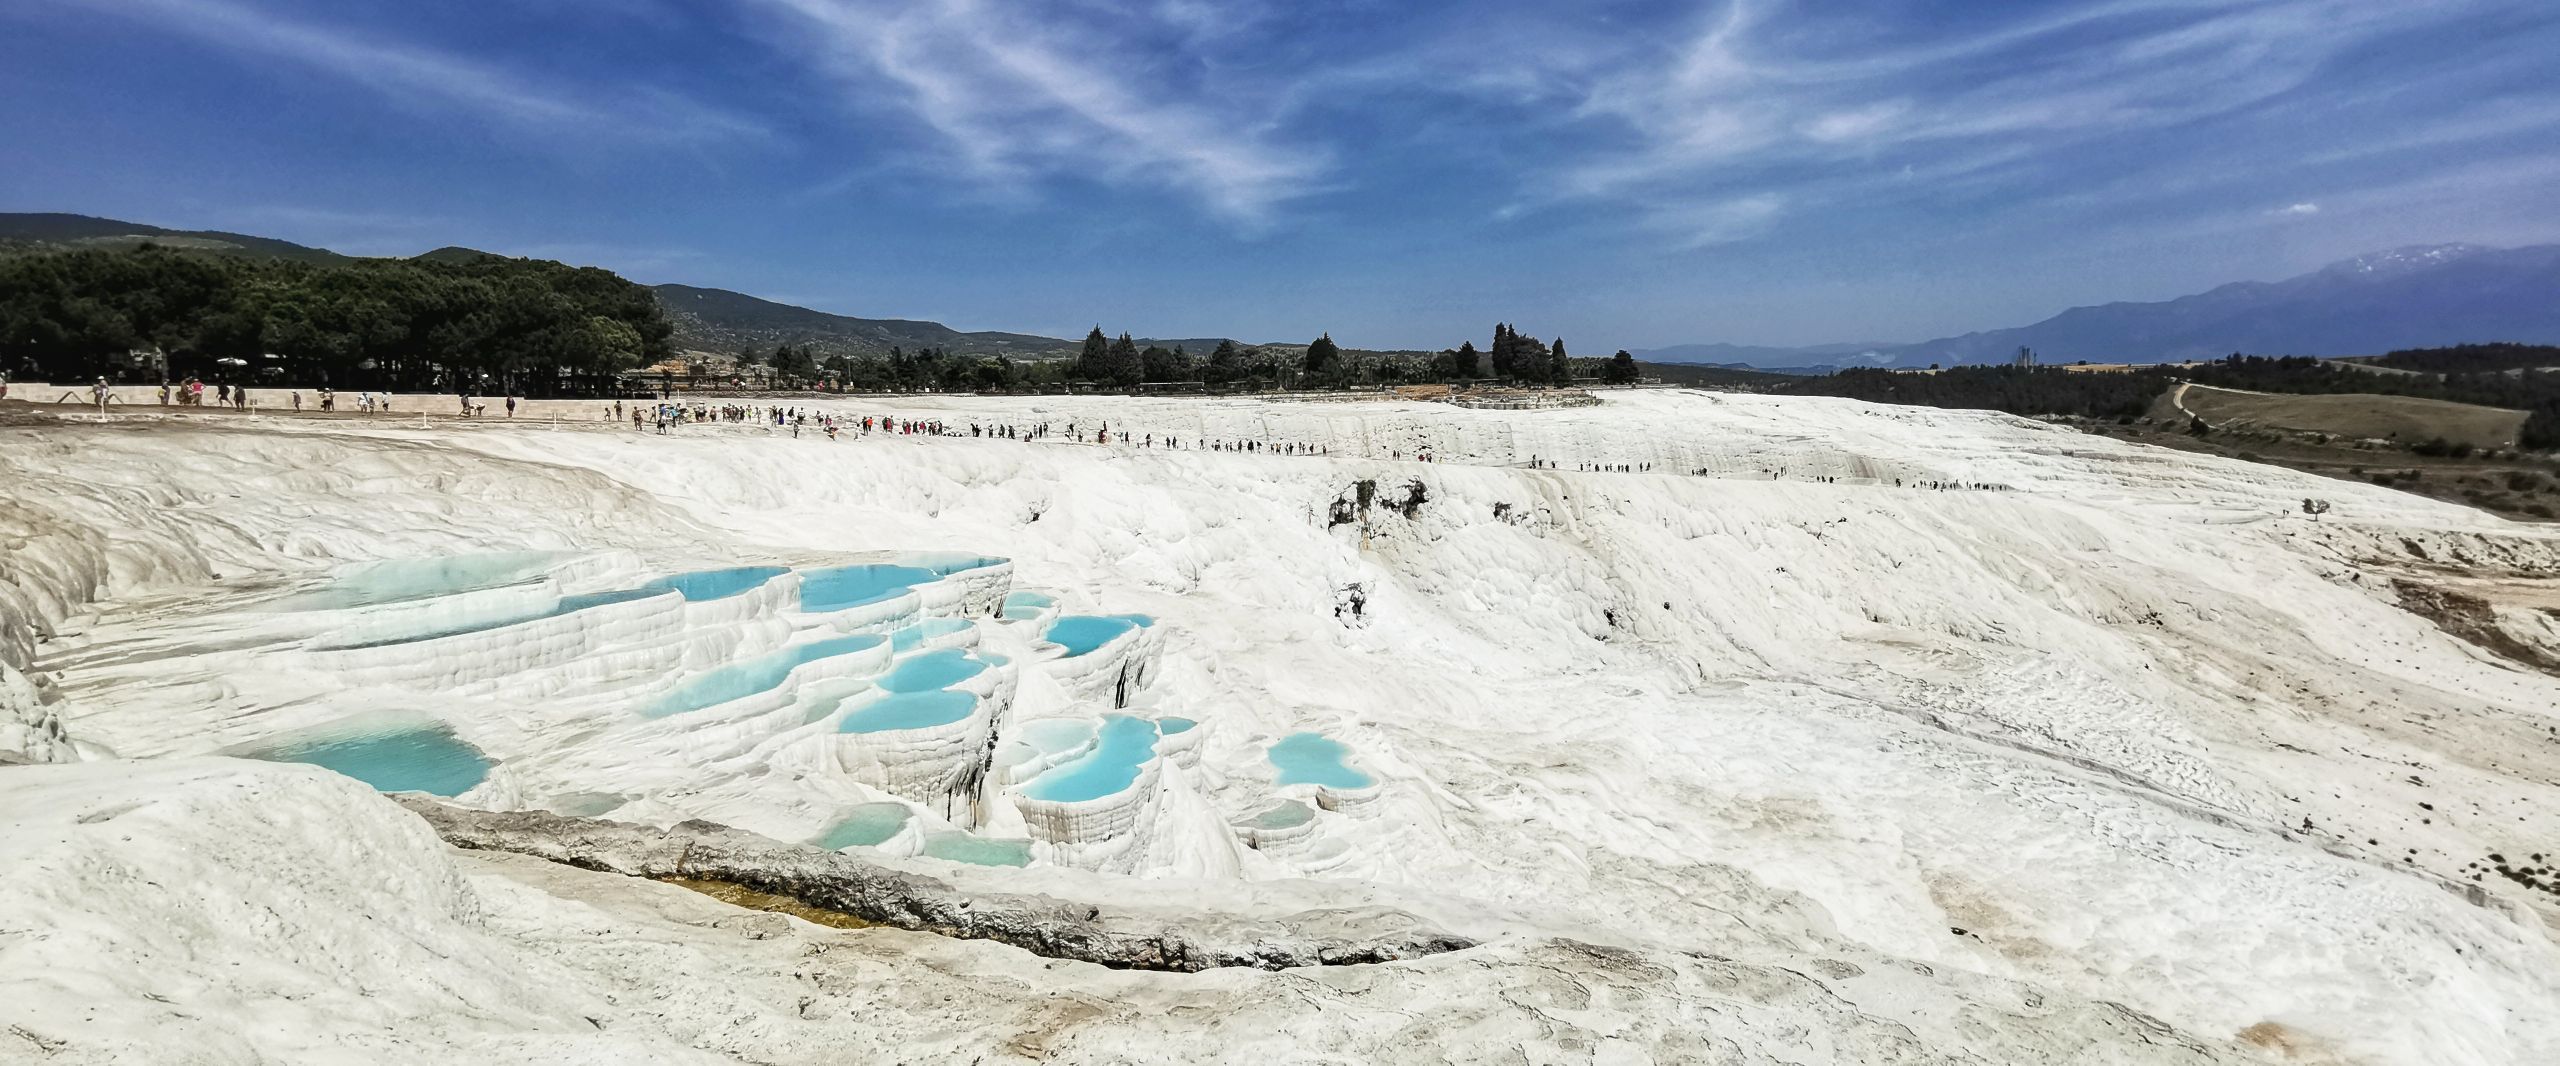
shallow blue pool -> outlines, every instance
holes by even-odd
[[[1128,788],[1136,781],[1146,760],[1152,757],[1157,733],[1154,722],[1129,716],[1112,715],[1105,718],[1091,750],[1036,777],[1022,791],[1031,799],[1058,802],[1081,802],[1115,794]]]
[[[941,689],[911,692],[894,692],[847,715],[839,725],[839,732],[853,734],[936,727],[960,721],[972,713],[977,703],[977,696],[965,691]]]
[[[1157,719],[1159,731],[1164,735],[1169,736],[1186,732],[1196,726],[1196,721],[1187,718],[1167,716]]]
[[[549,552],[504,552],[409,560],[393,560],[357,565],[340,570],[329,586],[278,600],[276,607],[295,610],[328,610],[380,605],[479,590],[527,580],[546,568],[557,555]]]
[[[800,592],[801,610],[808,612],[830,612],[888,599],[914,586],[935,580],[939,575],[927,568],[893,564],[865,564],[803,572]]]
[[[1044,639],[1063,647],[1068,657],[1085,655],[1133,629],[1152,624],[1152,619],[1145,615],[1125,614],[1121,615],[1064,615],[1054,621],[1044,635]]]
[[[643,588],[677,591],[688,601],[699,602],[717,600],[739,595],[760,587],[774,578],[789,572],[788,568],[777,566],[753,566],[682,573],[660,578],[645,584]]]
[[[1346,766],[1347,746],[1313,732],[1302,732],[1283,738],[1269,749],[1268,758],[1277,770],[1276,783],[1283,785],[1303,783],[1338,789],[1368,788],[1376,783],[1373,777]]]
[[[1006,559],[973,555],[964,553],[913,553],[901,558],[905,564],[922,567],[939,576],[948,576],[966,571],[1005,564]]]
[[[779,687],[794,669],[812,662],[865,650],[884,642],[882,636],[859,634],[829,638],[789,647],[709,671],[687,681],[642,711],[645,717],[658,718],[695,711]]]
[[[313,764],[354,779],[383,792],[417,791],[445,797],[457,796],[483,782],[493,763],[442,725],[428,725],[280,747],[250,757],[273,761]]]
[[[1275,830],[1291,828],[1306,824],[1314,818],[1314,810],[1295,800],[1287,800],[1258,814],[1250,822],[1253,828],[1263,830]]]
[[[929,619],[900,629],[891,634],[892,648],[901,651],[910,650],[920,646],[928,641],[957,634],[971,628],[972,623],[965,619],[953,618]]]
[[[351,650],[407,644],[493,630],[563,616],[595,607],[665,595],[668,589],[638,588],[562,596],[550,610],[448,627],[424,633],[383,639],[350,645],[327,646],[329,650]]]
[[[910,811],[903,805],[895,803],[866,803],[853,808],[847,817],[832,826],[812,842],[818,846],[832,850],[858,846],[867,847],[876,846],[894,837],[904,828],[911,816]]]
[[[1003,599],[999,614],[1007,618],[1026,617],[1050,609],[1056,605],[1055,598],[1046,594],[1030,591],[1013,591]]]
[[[928,834],[923,850],[924,855],[952,861],[982,865],[1019,867],[1027,865],[1030,858],[1029,841],[1013,840],[992,840],[954,831]]]
[[[987,664],[958,649],[944,649],[924,653],[903,660],[876,681],[878,687],[893,692],[908,693],[944,689],[980,674],[987,668]]]

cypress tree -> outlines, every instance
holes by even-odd
[[[1075,378],[1087,381],[1100,381],[1106,376],[1109,353],[1109,344],[1098,325],[1090,331],[1084,342],[1081,352],[1072,367],[1072,374]]]
[[[1108,348],[1103,378],[1110,383],[1124,387],[1137,385],[1144,378],[1144,364],[1139,350],[1130,335],[1124,332],[1118,340],[1111,342]]]

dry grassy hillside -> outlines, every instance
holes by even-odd
[[[2527,416],[2525,412],[2430,399],[2374,394],[2295,395],[2247,392],[2189,384],[2165,392],[2151,414],[2156,418],[2181,420],[2199,416],[2215,429],[2273,428],[2357,438],[2420,442],[2437,438],[2485,449],[2513,449]]]

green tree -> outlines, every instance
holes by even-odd
[[[1090,331],[1072,368],[1072,377],[1087,381],[1098,381],[1106,378],[1110,344],[1098,324]]]
[[[1193,361],[1180,347],[1170,350],[1152,344],[1141,353],[1144,380],[1152,382],[1171,382],[1191,380],[1196,376]]]
[[[1233,340],[1222,339],[1203,368],[1203,380],[1215,384],[1224,384],[1243,380],[1247,372],[1242,356]]]
[[[1635,384],[1639,379],[1639,369],[1632,355],[1627,351],[1622,349],[1615,353],[1609,361],[1604,373],[1604,380],[1614,384]]]
[[[1302,367],[1311,383],[1333,383],[1340,377],[1342,369],[1341,353],[1337,345],[1330,337],[1328,331],[1310,344],[1304,356]]]
[[[1097,380],[1122,388],[1135,386],[1145,378],[1145,367],[1140,351],[1129,334],[1125,332],[1108,346],[1103,372]]]
[[[1543,379],[1555,385],[1570,385],[1572,377],[1570,359],[1567,353],[1563,340],[1559,337],[1554,341],[1542,372]]]

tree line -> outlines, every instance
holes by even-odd
[[[1088,334],[1066,373],[1071,380],[1124,389],[1146,383],[1254,384],[1315,389],[1493,381],[1515,384],[1564,385],[1583,379],[1632,385],[1641,370],[1625,350],[1606,360],[1578,360],[1568,355],[1561,337],[1549,345],[1498,322],[1490,351],[1479,351],[1471,342],[1437,352],[1344,350],[1327,332],[1308,344],[1302,353],[1276,347],[1242,348],[1224,339],[1206,359],[1194,356],[1178,345],[1170,350],[1154,344],[1141,349],[1128,332],[1110,340],[1098,325]]]
[[[45,251],[0,256],[0,366],[20,376],[68,382],[107,377],[121,382],[206,381],[408,391],[504,392],[529,395],[591,394],[612,389],[620,372],[668,355],[670,328],[653,293],[606,270],[473,253],[327,264],[202,253],[146,244],[132,249]]]
[[[550,396],[617,392],[625,372],[672,358],[672,328],[654,292],[605,270],[453,250],[412,258],[316,262],[228,255],[148,244],[119,250],[43,250],[0,255],[0,368],[17,376],[68,382],[107,377],[124,384],[186,381],[418,392],[453,391]],[[938,347],[891,351],[887,356],[820,356],[810,344],[781,344],[769,353],[738,352],[740,366],[769,385],[857,390],[1014,391],[1083,385],[1126,389],[1157,382],[1220,388],[1349,388],[1431,383],[1569,384],[1577,381],[1636,382],[1641,369],[1624,350],[1609,359],[1573,358],[1561,338],[1546,342],[1497,322],[1489,350],[1469,342],[1436,352],[1351,350],[1324,334],[1302,349],[1221,342],[1206,356],[1091,330],[1073,361],[1051,362],[955,355]],[[700,384],[706,365],[668,366],[646,385]]]

